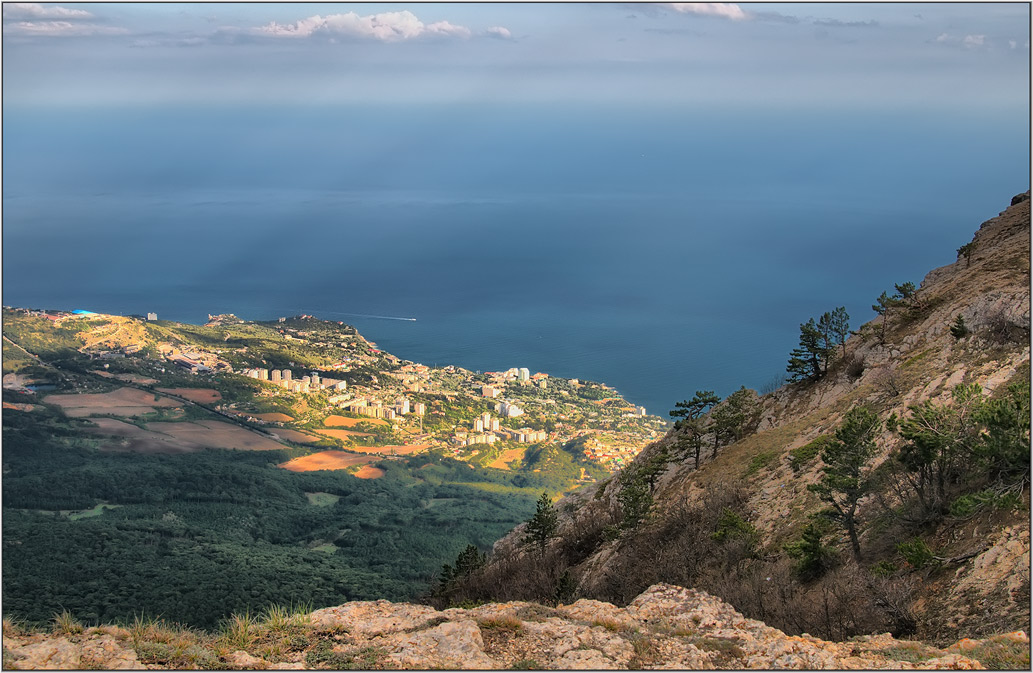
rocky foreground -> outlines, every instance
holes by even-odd
[[[1029,639],[1023,631],[977,641],[964,639],[943,650],[885,635],[867,636],[836,644],[805,635],[793,637],[742,615],[725,602],[701,591],[660,584],[650,587],[624,609],[590,599],[554,608],[531,603],[513,602],[439,611],[429,606],[386,602],[354,602],[304,615],[269,614],[262,620],[236,616],[218,636],[208,636],[152,622],[120,627],[95,627],[82,630],[57,622],[64,634],[27,632],[5,622],[3,661],[5,669],[104,669],[219,668],[246,669],[621,669],[969,669],[1029,667]]]

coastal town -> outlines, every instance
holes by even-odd
[[[233,315],[210,315],[206,325],[194,326],[159,320],[154,312],[143,316],[113,316],[87,312],[32,311],[6,308],[10,314],[46,320],[75,332],[79,353],[94,362],[99,372],[125,380],[154,380],[172,386],[172,379],[187,379],[219,391],[242,385],[251,394],[222,394],[212,409],[263,429],[290,445],[393,456],[432,452],[502,470],[519,465],[529,449],[550,444],[612,472],[627,464],[643,447],[667,429],[668,421],[628,402],[614,389],[601,383],[554,376],[517,366],[498,371],[474,372],[456,366],[432,367],[384,352],[347,324],[304,315],[263,322],[247,322]]]

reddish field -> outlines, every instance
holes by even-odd
[[[376,459],[372,457],[359,455],[342,451],[330,450],[296,458],[277,466],[284,469],[297,472],[324,470],[340,470],[356,465],[363,465]]]
[[[324,420],[324,424],[328,427],[354,427],[360,423],[365,422],[377,425],[387,425],[386,421],[379,419],[369,417],[365,417],[360,419],[349,418],[336,415],[331,415]]]
[[[15,403],[3,402],[1,406],[5,409],[11,409],[29,412],[35,408],[34,405],[25,403]]]
[[[67,415],[75,417],[84,417],[93,414],[110,414],[126,416],[135,416],[153,412],[159,407],[181,407],[181,402],[162,397],[155,400],[155,394],[127,387],[107,393],[77,394],[60,394],[47,396],[43,401],[61,406]]]
[[[177,395],[198,403],[207,403],[217,401],[223,398],[219,392],[212,389],[190,388],[177,388],[173,389],[163,388],[158,388],[159,391]]]
[[[294,420],[292,417],[282,413],[274,412],[272,413],[255,414],[254,417],[264,421],[277,422],[289,422]]]
[[[385,475],[385,471],[379,468],[368,465],[364,466],[354,473],[355,477],[363,479],[376,479]]]

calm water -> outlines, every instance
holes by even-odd
[[[203,323],[208,313],[232,312],[253,320],[305,312],[354,324],[380,346],[406,359],[488,371],[516,366],[609,383],[653,413],[663,414],[698,388],[762,387],[782,371],[803,320],[844,304],[856,326],[874,316],[869,307],[879,292],[954,260],[956,249],[1030,183],[1026,120],[914,115],[729,113],[466,108],[388,109],[351,108],[291,110],[4,110],[3,303],[9,305],[141,314],[155,310],[161,318]]]

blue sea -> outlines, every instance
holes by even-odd
[[[632,401],[661,416],[699,388],[725,395],[741,385],[763,389],[782,374],[802,321],[844,305],[854,327],[874,317],[870,304],[895,282],[920,281],[929,269],[950,263],[979,226],[1029,186],[1029,120],[980,113],[947,115],[931,111],[757,111],[470,106],[356,107],[3,109],[3,304],[141,315],[154,310],[162,318],[198,323],[219,312],[257,320],[304,313],[354,324],[367,337],[400,357],[432,365],[454,364],[480,371],[518,367],[609,383]]]

